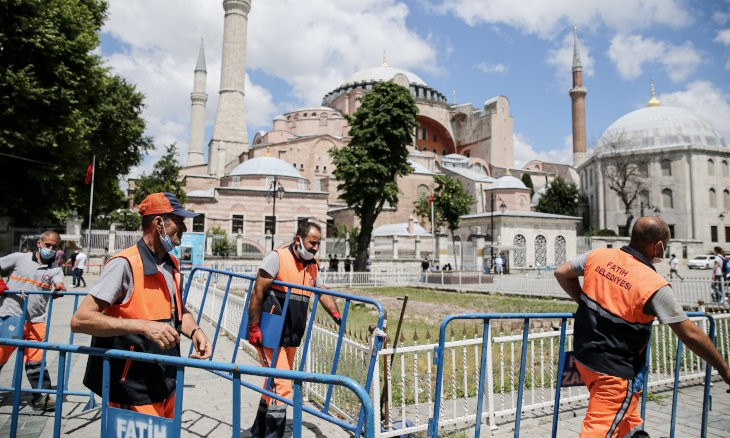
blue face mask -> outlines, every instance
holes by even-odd
[[[41,259],[44,260],[49,260],[53,258],[54,258],[55,254],[56,251],[52,249],[40,246],[39,250]]]
[[[174,244],[172,242],[170,238],[166,233],[166,232],[164,224],[164,218],[163,221],[163,234],[160,234],[160,241],[164,249],[167,253],[171,252],[174,248]]]

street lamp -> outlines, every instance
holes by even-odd
[[[495,205],[494,194],[493,191],[490,195],[490,216],[491,220],[490,233],[490,255],[492,263],[494,262],[494,213]],[[497,198],[500,203],[499,209],[503,215],[507,207],[504,201],[498,196]]]
[[[660,213],[660,209],[658,207],[654,206],[650,203],[647,203],[646,208],[653,212],[657,215]],[[640,217],[644,217],[645,206],[643,201],[641,201],[640,204]]]
[[[276,228],[276,216],[275,212],[276,204],[276,199],[282,199],[284,196],[285,190],[283,186],[278,180],[277,176],[274,176],[265,194],[266,201],[268,203],[273,201],[272,212],[273,225],[272,230],[272,235],[271,250],[274,251]]]

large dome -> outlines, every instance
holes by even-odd
[[[389,81],[398,74],[404,74],[411,84],[423,85],[427,85],[426,82],[413,72],[389,66],[379,66],[369,68],[356,72],[345,80],[343,84],[350,84],[364,82],[372,82]]]
[[[300,179],[304,179],[299,172],[295,170],[293,166],[285,161],[277,158],[265,156],[247,160],[237,166],[230,172],[229,176],[275,176],[295,178]]]
[[[503,176],[499,178],[491,185],[490,189],[518,189],[523,190],[528,189],[524,183],[519,179],[513,176],[508,174]]]
[[[629,113],[618,119],[606,129],[599,140],[597,152],[604,152],[607,146],[618,139],[624,140],[622,149],[651,149],[675,146],[714,147],[727,147],[725,139],[706,121],[689,111],[681,108],[666,106],[649,106]]]

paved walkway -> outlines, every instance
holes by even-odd
[[[192,369],[186,372],[186,386],[183,407],[183,436],[204,437],[220,437],[231,436],[231,397],[232,391],[230,382],[205,371]],[[89,398],[69,396],[64,403],[63,435],[76,437],[99,436],[99,410],[81,413]],[[701,385],[680,389],[680,410],[677,422],[677,436],[699,436],[702,390]],[[726,385],[718,381],[712,387],[713,409],[709,415],[708,437],[730,437],[730,394],[725,393]],[[53,425],[52,413],[41,415],[33,411],[29,404],[30,396],[25,396],[22,401],[18,432],[18,437],[26,438],[51,436]],[[653,437],[668,436],[671,411],[671,392],[658,393],[647,407],[647,429]],[[67,342],[73,299],[66,297],[55,301],[50,342]],[[527,437],[548,436],[551,428],[551,412],[526,415],[522,421],[521,435]],[[340,428],[308,414],[304,414],[304,436],[313,437],[317,436],[338,437],[352,436]],[[573,409],[566,409],[562,412],[558,437],[577,436],[586,409],[579,406]],[[260,394],[242,387],[241,423],[246,430],[252,424]],[[9,435],[12,397],[6,393],[0,393],[0,437]],[[83,390],[81,382],[85,368],[85,356],[74,355],[71,364],[70,389]],[[230,360],[233,350],[233,343],[222,336],[217,343],[216,360]],[[504,422],[495,430],[490,430],[488,426],[483,427],[483,436],[505,437],[514,435],[511,422]],[[0,386],[10,386],[13,357],[0,375]],[[49,363],[52,381],[56,381],[57,354],[50,354]],[[238,363],[255,364],[254,360],[245,354],[238,354]],[[89,345],[89,336],[78,336],[75,342],[79,345]],[[257,385],[262,385],[263,379],[246,377]],[[209,325],[203,325],[210,337],[215,330]],[[182,348],[185,353],[189,347],[188,339],[184,339]],[[90,277],[87,281],[91,284],[97,279]],[[244,431],[241,436],[249,437],[248,431]],[[458,433],[457,436],[471,436],[467,434]],[[292,419],[291,408],[287,418]],[[101,398],[95,397],[98,404]]]

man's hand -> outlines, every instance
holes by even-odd
[[[169,349],[175,347],[180,341],[178,332],[173,327],[166,323],[154,321],[144,321],[140,320],[143,324],[141,334],[153,342],[159,347],[163,349]]]
[[[338,312],[333,312],[331,315],[332,318],[337,325],[340,326],[342,321],[341,320],[341,314]]]
[[[61,292],[65,291],[67,290],[63,283],[57,283],[54,288],[53,295],[52,293],[52,298],[55,299],[64,296]]]
[[[262,334],[260,330],[259,324],[250,324],[248,327],[248,342],[255,347],[263,345],[263,341]]]
[[[193,345],[194,349],[190,357],[194,359],[208,359],[211,355],[211,345],[207,337],[201,328],[197,328],[194,333],[192,340]]]

